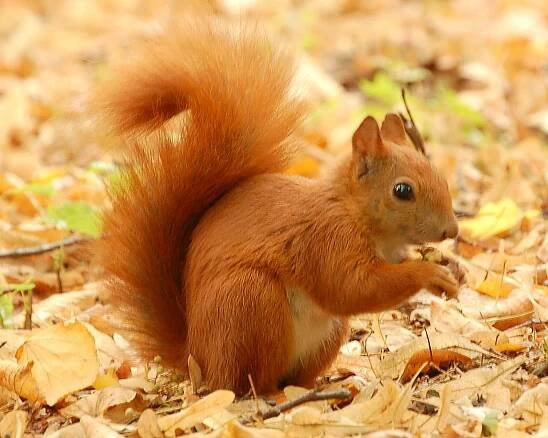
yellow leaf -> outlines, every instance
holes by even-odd
[[[19,438],[23,438],[27,423],[27,412],[20,410],[9,412],[4,416],[0,422],[0,436],[2,437]]]
[[[493,347],[494,350],[500,353],[509,353],[520,352],[526,349],[526,346],[522,345],[523,344],[505,343],[500,343],[502,344],[498,344]]]
[[[310,157],[304,157],[294,163],[287,171],[287,173],[299,175],[304,176],[312,176],[316,175],[319,169],[319,163],[314,159]]]
[[[476,217],[469,219],[462,220],[459,225],[462,234],[471,239],[483,240],[495,236],[503,237],[508,235],[518,227],[524,217],[532,218],[535,213],[531,210],[525,214],[512,199],[505,198],[495,203],[488,203],[481,208]]]
[[[108,368],[106,373],[98,375],[95,380],[92,386],[96,389],[100,390],[109,387],[113,387],[120,386],[118,378],[116,374],[116,370],[113,368]]]
[[[86,415],[95,417],[103,415],[112,407],[129,403],[135,399],[137,395],[136,391],[130,389],[118,387],[111,387],[100,391],[96,391],[80,399],[74,403],[66,407],[62,408],[59,412],[64,416],[68,418],[70,417],[81,418]]]
[[[98,372],[99,364],[94,339],[81,323],[77,322],[68,325],[61,324],[43,329],[35,330],[26,342],[17,350],[16,355],[19,365],[26,365],[33,362],[32,374],[48,405],[53,405],[66,395],[89,386],[95,381]]]
[[[226,390],[217,390],[180,412],[162,417],[158,418],[158,424],[167,437],[171,437],[176,436],[176,431],[190,428],[202,422],[203,420],[219,411],[219,410],[228,406],[233,402],[235,395],[233,392]]]
[[[137,423],[137,429],[139,437],[146,438],[161,438],[164,436],[158,424],[158,417],[155,412],[151,409],[146,409],[141,415]]]
[[[482,294],[490,296],[494,298],[507,298],[514,287],[511,283],[506,282],[499,277],[489,277],[480,283],[475,289]]]
[[[33,402],[43,402],[44,398],[38,387],[38,385],[32,374],[33,363],[31,362],[23,366],[17,364],[11,360],[0,360],[0,386],[12,393],[14,393],[23,398]]]

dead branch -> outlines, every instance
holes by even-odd
[[[342,389],[334,391],[325,391],[313,390],[295,399],[280,404],[261,414],[263,420],[275,417],[282,413],[302,404],[310,402],[334,399],[343,400],[350,398],[352,395],[350,391],[346,389]]]
[[[33,247],[26,247],[11,249],[0,250],[0,258],[21,257],[40,254],[54,250],[64,247],[76,244],[87,241],[88,238],[81,236],[69,236],[59,241],[46,243]]]

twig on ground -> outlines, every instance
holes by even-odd
[[[12,249],[0,250],[0,258],[21,257],[40,254],[68,246],[84,242],[88,240],[88,238],[81,236],[69,236],[59,241],[46,243],[33,247],[25,247]]]
[[[280,404],[261,414],[263,420],[275,417],[281,414],[281,413],[308,402],[327,400],[333,399],[344,400],[350,398],[352,395],[350,391],[346,389],[339,389],[341,390],[325,391],[313,390],[295,399]]]
[[[24,300],[25,304],[24,305],[25,314],[24,327],[22,327],[26,330],[31,330],[32,328],[32,323],[33,305],[32,301],[33,295],[33,291],[32,289],[23,294],[24,296]]]

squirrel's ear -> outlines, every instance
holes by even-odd
[[[386,114],[386,116],[382,124],[381,131],[382,137],[388,141],[401,145],[404,145],[408,143],[405,129],[403,123],[399,115],[392,113]]]
[[[381,133],[377,121],[371,116],[367,116],[361,123],[353,135],[352,142],[354,154],[365,155],[381,155],[384,149],[384,145],[382,140]]]

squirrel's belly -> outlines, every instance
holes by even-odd
[[[290,359],[290,368],[294,369],[302,366],[306,366],[307,361],[314,360],[314,356],[320,354],[322,349],[333,340],[334,337],[337,337],[343,324],[341,319],[327,313],[321,308],[304,292],[296,288],[288,287],[286,291],[292,314],[294,337],[292,352]]]

